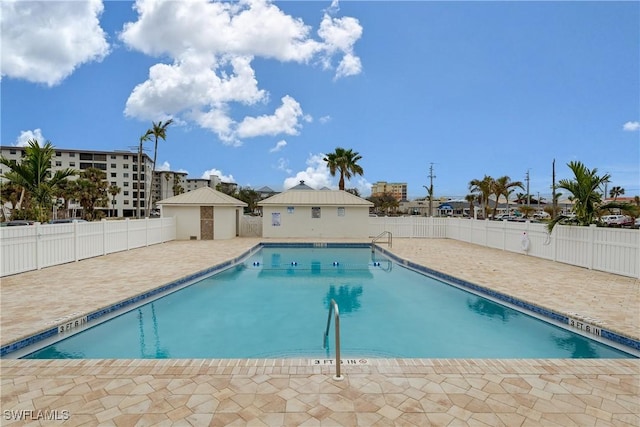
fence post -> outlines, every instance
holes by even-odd
[[[107,229],[106,225],[107,221],[105,218],[101,219],[102,227],[102,231],[103,249],[103,255],[107,255]]]
[[[72,222],[73,226],[73,231],[74,251],[74,258],[75,262],[78,262],[79,258],[79,243],[78,228],[78,224],[77,220]]]
[[[125,220],[126,224],[126,250],[129,251],[130,249],[130,218],[126,218]]]
[[[594,263],[595,240],[596,224],[590,224],[588,228],[588,241],[589,245],[588,252],[588,268],[592,270]]]
[[[41,269],[41,262],[40,255],[42,251],[40,235],[41,235],[40,231],[41,223],[39,222],[35,222],[35,228],[34,226],[35,234],[35,251],[36,265],[36,269],[39,270]]]

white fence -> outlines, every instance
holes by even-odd
[[[545,224],[489,221],[455,218],[385,217],[369,218],[369,233],[372,238],[385,231],[391,232],[393,237],[410,238],[448,238],[517,253],[524,253],[523,240],[526,233],[528,255],[587,268],[636,278],[640,278],[640,230],[592,227],[558,226],[549,235]],[[174,218],[148,219],[14,227],[0,227],[0,252],[1,264],[0,277],[64,263],[174,240],[176,233],[176,223]],[[245,237],[262,237],[262,217],[243,216],[240,226],[240,236]]]
[[[526,236],[527,255],[551,260],[587,268],[636,278],[640,278],[640,230],[597,227],[565,226],[557,225],[550,235],[545,224],[498,221],[488,221],[458,218],[392,217],[370,218],[370,236],[376,236],[385,231],[391,232],[393,237],[418,238],[448,238],[517,253],[525,253],[525,232]]]
[[[1,266],[0,277],[107,254],[156,244],[176,239],[175,218],[159,218],[149,219],[90,222],[79,222],[64,224],[36,224],[32,226],[6,227],[0,228],[0,250]]]

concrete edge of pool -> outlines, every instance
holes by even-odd
[[[147,301],[163,293],[176,291],[181,287],[205,276],[211,275],[235,265],[239,263],[263,247],[337,248],[368,248],[372,245],[368,243],[310,242],[260,242],[243,253],[231,259],[194,273],[92,312],[84,314],[78,313],[73,318],[56,319],[51,326],[0,347],[0,357],[11,359],[11,354],[56,336],[60,333],[71,330],[78,326],[92,327],[91,323],[112,313]],[[376,249],[399,264],[419,272],[439,279],[482,296],[510,305],[527,314],[531,314],[539,318],[553,320],[556,324],[563,325],[568,330],[599,341],[597,337],[568,325],[572,320],[581,321],[583,325],[597,327],[600,334],[600,341],[607,344],[616,346],[634,357],[640,357],[640,340],[625,335],[615,331],[615,328],[606,328],[601,325],[593,324],[589,325],[588,320],[571,318],[569,313],[563,314],[458,278],[401,258],[388,250],[376,245]]]

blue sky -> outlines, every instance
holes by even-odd
[[[58,148],[102,150],[133,150],[153,121],[175,119],[158,151],[158,168],[189,172],[189,177],[202,177],[211,173],[244,186],[286,189],[301,180],[312,186],[337,188],[338,177],[331,177],[321,157],[339,146],[359,151],[365,176],[352,178],[347,184],[368,197],[372,182],[407,182],[410,199],[425,196],[430,164],[434,164],[434,195],[461,198],[468,193],[468,181],[488,175],[524,181],[528,170],[531,194],[550,194],[552,160],[556,162],[556,179],[572,177],[566,163],[575,160],[612,176],[610,186],[622,186],[628,195],[640,195],[640,2],[429,2],[425,1],[273,2],[258,0],[229,4],[202,0],[164,2],[144,0],[136,2],[115,1],[27,2],[2,0],[1,145],[21,145],[31,136],[50,141]]]

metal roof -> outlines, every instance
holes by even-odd
[[[258,203],[259,206],[298,206],[303,205],[316,206],[320,205],[341,206],[374,206],[369,201],[342,190],[292,190],[284,192],[265,199]]]
[[[201,188],[175,196],[157,202],[158,205],[169,205],[174,206],[179,205],[202,206],[230,206],[243,207],[248,206],[246,203],[233,197],[209,187],[201,187]]]

